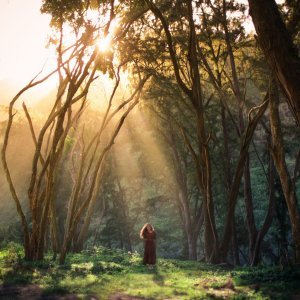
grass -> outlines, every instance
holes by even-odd
[[[51,254],[45,256],[45,260],[40,262],[27,262],[22,259],[22,250],[18,245],[13,244],[0,251],[0,282],[2,286],[36,285],[41,289],[42,295],[75,294],[80,298],[85,299],[87,295],[93,295],[101,299],[106,299],[115,294],[122,294],[142,297],[149,299],[289,299],[299,294],[300,270],[292,268],[281,272],[278,267],[237,268],[230,270],[220,267],[198,262],[163,259],[159,259],[155,269],[149,271],[142,263],[142,257],[137,253],[128,253],[118,250],[112,250],[100,247],[78,254],[69,255],[65,264],[61,266],[52,260]]]

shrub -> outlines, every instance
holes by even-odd
[[[3,257],[3,261],[5,266],[14,268],[19,265],[20,265],[23,254],[23,250],[22,246],[16,243],[12,242],[11,242],[7,244],[5,252],[6,252],[4,256]]]

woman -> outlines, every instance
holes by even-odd
[[[156,237],[156,233],[152,225],[148,223],[146,223],[142,228],[140,232],[140,236],[145,242],[144,253],[143,264],[151,266],[151,267],[156,264],[156,241],[155,243]]]

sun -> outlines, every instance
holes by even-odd
[[[111,48],[112,44],[111,45],[112,39],[110,35],[109,33],[106,37],[102,38],[99,39],[97,43],[98,50],[101,52],[106,52]]]

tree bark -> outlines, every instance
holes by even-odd
[[[261,246],[263,239],[271,226],[273,218],[275,205],[274,196],[274,183],[275,185],[274,178],[274,164],[273,159],[270,154],[269,163],[269,202],[267,214],[264,221],[262,228],[258,231],[256,232],[256,236],[255,243],[253,246],[250,257],[250,265],[253,266],[259,265],[258,264],[261,258]]]
[[[284,143],[281,128],[281,124],[279,114],[279,95],[277,86],[275,80],[273,80],[271,88],[270,107],[270,119],[272,139],[272,147],[271,151],[274,161],[276,169],[280,179],[281,184],[288,210],[291,224],[293,241],[295,249],[295,255],[297,264],[300,262],[300,217],[298,205],[297,201],[298,202],[295,191],[295,186],[292,182],[286,163],[285,158],[284,147]]]
[[[244,171],[244,196],[246,211],[247,226],[248,232],[249,250],[248,248],[249,257],[249,261],[252,261],[253,251],[254,251],[255,243],[257,236],[257,230],[255,222],[254,211],[253,206],[253,202],[251,186],[250,172],[249,159],[249,154],[248,154],[246,159]]]
[[[260,106],[255,108],[259,110],[252,120],[250,117],[252,111],[249,112],[249,122],[243,138],[243,143],[240,150],[239,159],[236,168],[233,181],[230,189],[229,196],[229,205],[224,230],[223,237],[222,241],[220,245],[221,259],[226,260],[229,248],[230,241],[232,236],[232,220],[234,216],[240,184],[244,170],[244,166],[246,162],[248,155],[248,150],[256,127],[260,119],[263,115],[268,105],[269,96],[267,94],[263,102]]]
[[[226,118],[226,113],[224,105],[221,102],[221,111],[222,127],[224,143],[224,174],[226,186],[227,196],[227,200],[229,197],[229,192],[232,182],[231,160],[230,152],[229,150],[228,129]],[[238,244],[236,233],[236,231],[235,216],[232,221],[232,249],[234,260],[234,264],[236,265],[240,265],[239,253]],[[220,86],[221,84],[221,80],[219,80]]]
[[[238,116],[239,124],[238,128],[240,137],[244,134],[245,126],[244,117],[244,113],[243,109],[245,100],[241,90],[236,65],[232,44],[228,28],[227,13],[227,7],[226,2],[227,1],[223,0],[223,26],[225,34],[225,40],[228,52],[230,62],[232,79],[232,89],[237,101],[238,109]],[[243,175],[244,181],[244,199],[246,208],[247,218],[247,222],[249,241],[249,253],[251,257],[251,255],[255,239],[256,239],[257,231],[255,224],[255,220],[253,208],[253,203],[251,185],[251,178],[250,169],[249,154],[247,154],[244,167],[244,171]]]
[[[122,222],[120,228],[120,230],[123,234],[124,244],[124,248],[128,251],[132,252],[132,246],[130,233],[131,231],[129,218],[128,211],[128,207],[127,203],[126,194],[121,184],[118,174],[116,176],[116,180],[118,187],[119,191],[118,189],[117,205],[119,209],[119,214],[120,212]],[[117,167],[115,163],[114,165],[117,170]]]
[[[288,103],[298,125],[300,125],[300,59],[289,33],[282,19],[275,0],[248,0],[249,4],[249,11],[256,30],[258,41],[270,66],[279,82],[282,89],[286,97]]]
[[[178,191],[178,200],[181,211],[183,222],[184,231],[187,238],[188,252],[188,259],[191,260],[196,260],[197,258],[197,243],[199,232],[203,223],[203,217],[204,217],[202,213],[201,212],[199,216],[197,213],[194,219],[192,218],[186,193],[182,191]],[[200,207],[201,211],[203,210]]]

